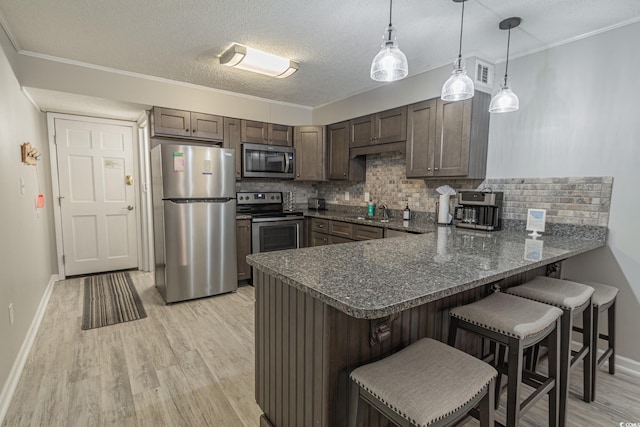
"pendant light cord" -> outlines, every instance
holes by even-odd
[[[392,0],[390,0],[390,16],[388,30],[388,42],[391,42],[392,38]]]
[[[463,28],[464,18],[464,13],[465,1],[462,1],[462,7],[461,26],[460,32],[459,49],[459,54],[458,58],[459,60],[463,57],[461,56],[462,44]]]
[[[509,58],[510,42],[510,38],[511,26],[509,26],[508,33],[507,53],[506,63],[505,70],[504,82],[504,86],[507,86],[507,78],[508,72]]]

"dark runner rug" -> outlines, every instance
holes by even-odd
[[[148,317],[128,273],[116,273],[87,277],[84,284],[84,300],[82,324],[82,329],[86,330],[140,319]]]

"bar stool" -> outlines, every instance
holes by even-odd
[[[458,330],[462,329],[488,339],[493,342],[508,347],[508,356],[506,369],[496,360],[496,367],[508,376],[507,418],[506,425],[510,427],[518,426],[522,415],[539,399],[549,394],[549,426],[558,426],[558,377],[559,321],[562,311],[555,307],[506,294],[498,292],[474,303],[450,309],[449,345],[455,345]],[[523,351],[537,344],[546,338],[549,343],[549,373],[547,377],[523,369]],[[522,382],[536,389],[521,403],[520,386]]]
[[[592,319],[591,298],[594,291],[591,287],[575,282],[542,276],[538,276],[521,285],[510,288],[505,291],[510,294],[559,307],[563,311],[560,323],[560,372],[559,376],[560,394],[560,413],[559,426],[563,427],[566,423],[570,369],[582,360],[584,368],[583,383],[584,390],[583,399],[586,403],[591,401],[591,367],[592,341],[591,337]],[[581,313],[583,317],[583,347],[573,355],[571,349],[571,335],[573,318]]]
[[[591,359],[592,390],[591,397],[591,401],[595,400],[597,371],[600,366],[608,359],[608,370],[611,375],[615,375],[615,317],[618,288],[590,281],[579,281],[582,283],[593,288],[594,292],[592,296],[592,316],[593,332],[592,336],[593,352]],[[607,310],[607,334],[599,334],[599,314]],[[599,337],[607,342],[607,347],[603,355],[598,358],[598,341]],[[584,332],[582,328],[575,327],[572,329],[580,332]]]
[[[390,356],[379,361],[356,368],[350,375],[352,382],[349,427],[362,427],[364,402],[368,403],[398,426],[445,426],[455,423],[469,413],[479,418],[481,427],[493,427],[493,393],[491,392],[497,373],[493,367],[465,353],[433,339],[424,338]],[[479,405],[479,412],[473,409]]]

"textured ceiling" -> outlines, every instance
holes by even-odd
[[[307,106],[317,106],[374,88],[380,84],[369,79],[370,62],[377,52],[388,20],[388,0],[64,0],[0,0],[0,10],[18,49],[96,65]],[[640,18],[640,0],[470,0],[466,3],[463,56],[477,56],[493,63],[505,59],[506,34],[497,28],[498,21],[511,16],[522,16],[523,24],[512,32],[512,55],[539,49],[615,25]],[[460,4],[449,0],[398,0],[394,3],[393,23],[398,31],[399,45],[408,58],[410,76],[453,61],[457,54],[460,13]],[[300,71],[286,79],[275,79],[225,67],[218,63],[217,56],[234,42],[250,46],[300,61]]]

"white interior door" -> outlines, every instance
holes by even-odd
[[[134,184],[133,131],[132,127],[55,118],[55,136],[58,164],[58,175],[65,276],[133,268],[138,266]]]

